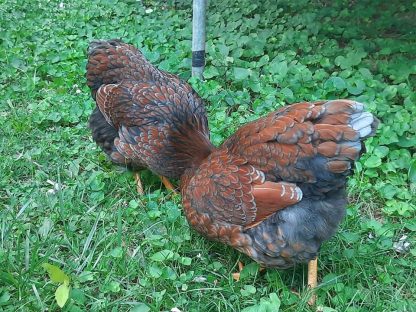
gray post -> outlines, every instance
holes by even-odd
[[[203,72],[205,64],[205,40],[206,36],[205,32],[206,22],[205,20],[207,0],[193,0],[193,10],[192,33],[192,76],[196,76],[200,79],[203,79]]]

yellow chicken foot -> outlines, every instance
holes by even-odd
[[[175,188],[169,180],[169,179],[163,176],[160,176],[160,178],[162,182],[166,188],[167,189],[171,191],[176,194]]]
[[[238,272],[234,273],[232,273],[232,276],[235,281],[239,281],[240,277],[240,272],[243,270],[244,266],[242,262],[240,260],[238,263]]]
[[[240,272],[243,270],[244,266],[242,262],[240,260],[238,263],[238,268],[239,268],[238,272],[234,273],[232,273],[233,278],[235,281],[239,281],[240,277]],[[260,267],[259,270],[259,272],[261,272],[265,270],[265,267]]]
[[[314,291],[317,285],[317,272],[318,268],[317,263],[318,263],[318,259],[317,258],[308,262],[308,286],[312,291],[312,295],[308,301],[309,306],[310,305],[315,305],[316,299],[316,295]]]
[[[134,176],[136,183],[136,188],[139,195],[143,195],[144,194],[143,187],[140,176],[140,173],[135,171]]]

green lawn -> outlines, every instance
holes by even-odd
[[[0,311],[60,311],[54,297],[59,283],[53,283],[41,264],[49,263],[61,268],[70,278],[70,296],[63,311],[170,311],[175,307],[183,311],[317,311],[307,305],[306,266],[257,273],[256,266],[246,257],[222,245],[205,240],[189,228],[181,210],[180,196],[171,194],[162,187],[159,179],[148,172],[142,173],[147,195],[138,196],[132,174],[111,165],[92,141],[87,125],[88,117],[94,105],[84,79],[87,43],[94,38],[121,38],[141,48],[150,61],[189,80],[191,49],[191,2],[114,0],[86,1],[4,0],[0,5]],[[375,1],[260,1],[241,0],[223,1],[211,0],[208,14],[206,82],[190,81],[207,102],[213,141],[218,145],[242,124],[286,104],[298,101],[347,97],[363,101],[382,121],[378,136],[368,141],[367,150],[349,183],[350,202],[347,217],[337,235],[323,246],[319,266],[318,311],[416,311],[416,94],[416,18],[415,1],[388,1],[384,6]],[[230,277],[240,259],[248,266],[237,283]],[[410,246],[398,252],[397,242],[403,237]]]

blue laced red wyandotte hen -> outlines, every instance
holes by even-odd
[[[206,237],[229,245],[250,257],[264,267],[288,268],[297,263],[309,262],[309,283],[316,286],[316,257],[322,243],[334,234],[346,211],[346,180],[354,164],[361,154],[364,140],[375,133],[378,121],[372,114],[364,111],[364,105],[350,100],[334,100],[311,103],[300,103],[287,106],[242,127],[218,148],[211,146],[200,146],[201,150],[207,151],[204,160],[197,166],[187,169],[181,179],[181,189],[185,214],[191,226]]]
[[[209,132],[205,109],[203,101],[196,93],[191,86],[176,76],[158,69],[148,62],[140,51],[136,48],[119,40],[112,40],[104,41],[98,40],[89,44],[86,79],[97,105],[90,118],[89,124],[94,140],[114,163],[132,168],[136,171],[142,168],[148,168],[155,173],[161,176],[163,182],[168,189],[174,189],[167,178],[179,179],[186,168],[190,167],[196,155],[204,151],[194,151],[192,147],[195,141],[195,132],[202,141],[209,141]],[[138,174],[136,173],[137,190],[140,194],[144,191]]]

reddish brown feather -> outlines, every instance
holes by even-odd
[[[345,125],[348,124],[350,117],[350,115],[346,113],[338,113],[340,114],[332,115],[326,115],[322,117],[319,121],[322,124],[341,125]]]
[[[301,200],[301,192],[299,188],[297,188],[295,184],[282,182],[277,183],[266,181],[265,183],[258,185],[253,186],[252,193],[254,197],[256,205],[257,210],[255,219],[252,223],[248,224],[245,228],[250,228],[254,226],[279,210],[283,209],[296,203]]]
[[[331,140],[338,141],[343,140],[353,141],[358,140],[359,134],[349,126],[345,125],[318,124],[313,127],[317,133],[320,140]]]
[[[347,100],[342,99],[344,100],[334,100],[327,102],[326,103],[326,114],[332,114],[330,115],[342,113],[347,113],[349,114],[353,112],[353,108],[355,103],[355,101]],[[330,103],[330,105],[327,104]]]
[[[351,167],[350,163],[347,161],[337,161],[336,160],[328,162],[328,170],[335,173],[341,173],[346,171],[350,169]]]

